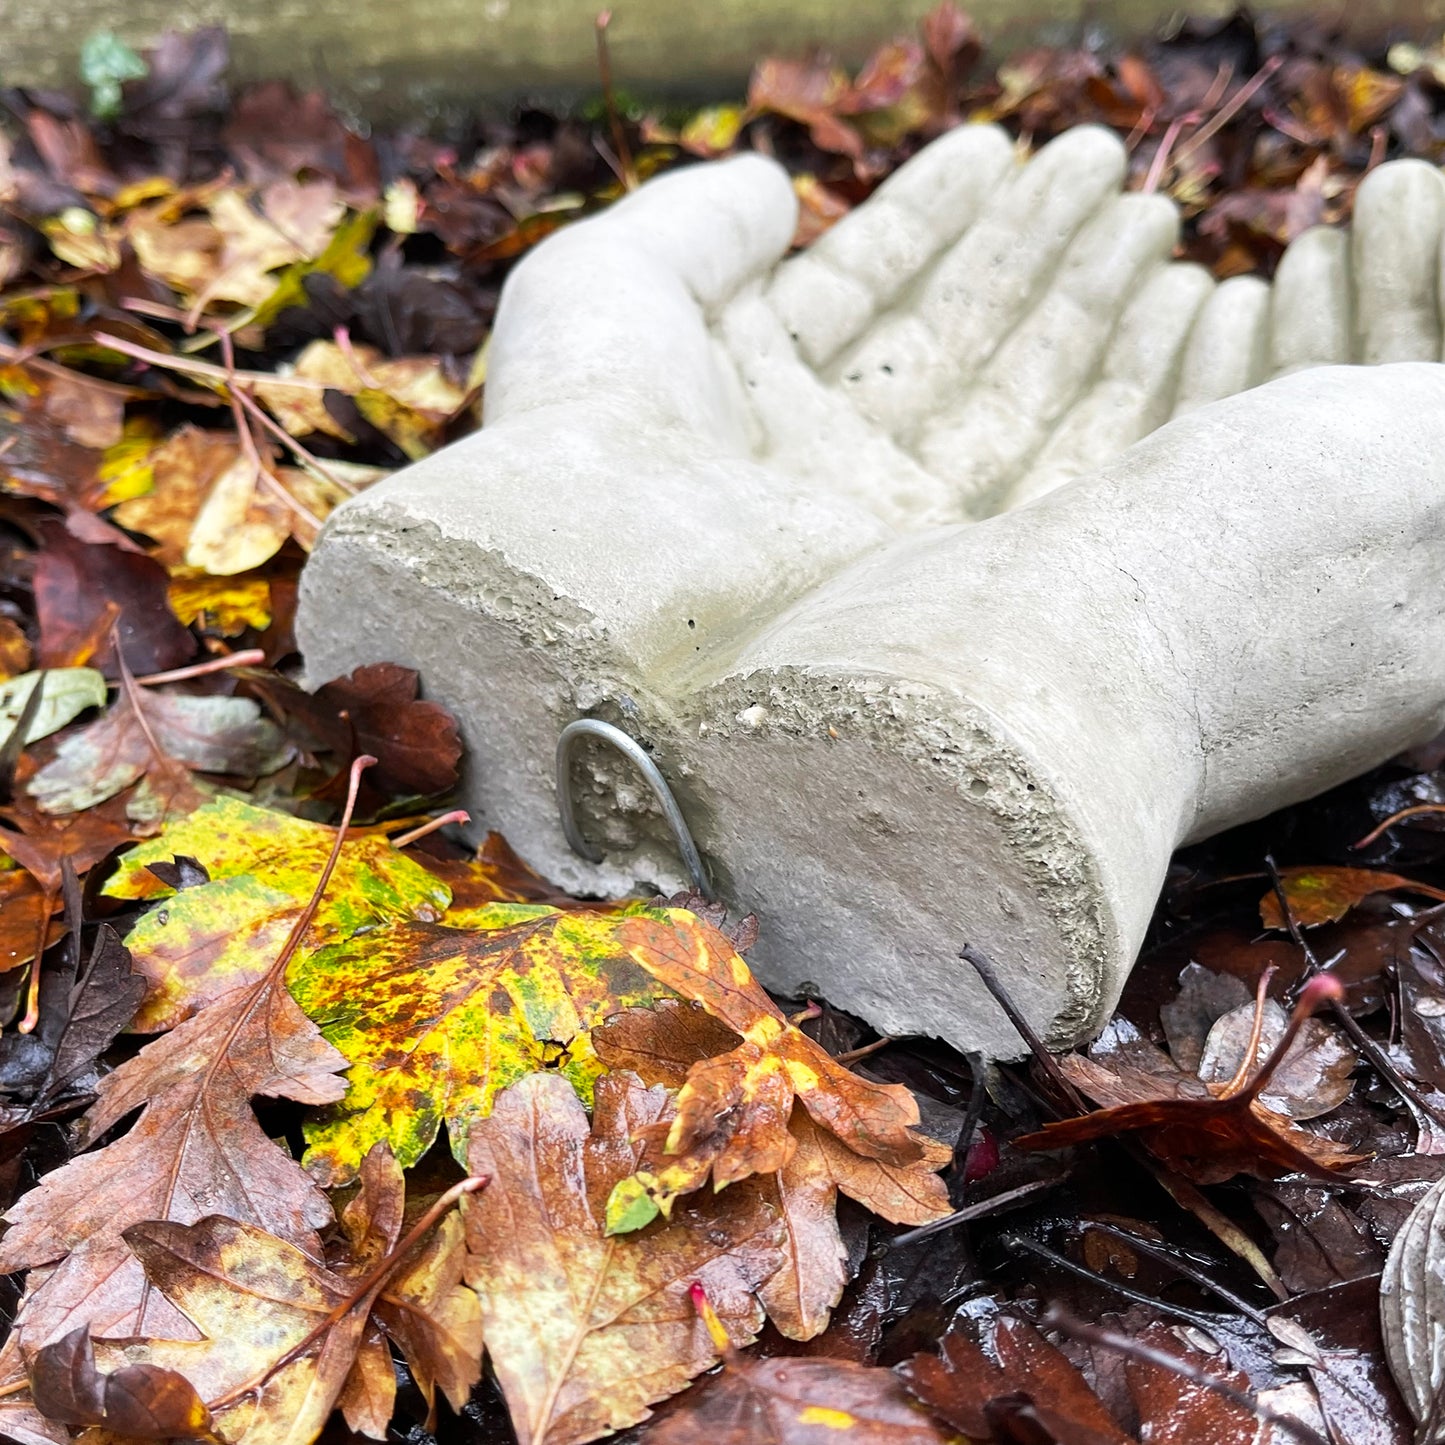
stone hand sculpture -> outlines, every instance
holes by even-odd
[[[757,969],[776,988],[821,994],[887,1031],[938,1034],[966,1047],[1016,1053],[1019,1040],[956,954],[966,942],[993,953],[1039,1031],[1061,1044],[1099,1027],[1118,997],[1175,846],[1321,790],[1438,731],[1445,721],[1445,387],[1438,294],[1445,180],[1417,161],[1380,166],[1360,187],[1353,233],[1312,231],[1290,247],[1272,286],[1172,262],[1178,217],[1164,197],[1119,193],[1126,162],[1118,140],[1090,127],[1067,133],[1025,163],[999,130],[965,126],[930,146],[808,252],[785,262],[796,206],[783,170],[757,156],[697,167],[654,181],[612,209],[545,242],[509,279],[496,322],[482,431],[358,497],[335,514],[304,574],[298,628],[311,674],[322,679],[384,657],[410,664],[459,716],[472,747],[467,802],[543,870],[575,889],[682,884],[676,847],[652,796],[626,758],[600,747],[581,755],[569,781],[598,864],[572,853],[560,825],[552,759],[560,730],[582,715],[612,722],[643,744],[673,786],[723,900],[761,915]]]

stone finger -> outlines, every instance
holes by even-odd
[[[923,465],[950,483],[968,515],[986,514],[1003,489],[1016,477],[1095,376],[1125,304],[1154,271],[1167,264],[1177,240],[1179,221],[1174,204],[1165,196],[1131,193],[1113,198],[1091,216],[1066,250],[1045,292],[999,346],[962,402],[925,425],[917,450]]]
[[[821,368],[891,303],[933,258],[965,232],[1010,168],[1013,146],[1006,134],[994,125],[967,125],[956,128],[925,149],[879,187],[875,194],[832,227],[811,249],[781,266],[768,290],[768,300],[809,364]]]
[[[1366,177],[1357,190],[1351,236],[1351,255],[1355,302],[1355,360],[1366,364],[1414,360],[1436,361],[1440,358],[1441,328],[1438,303],[1441,238],[1445,225],[1445,180],[1434,166],[1420,160],[1402,160],[1378,167]]]
[[[1068,245],[1089,217],[1119,189],[1127,166],[1123,146],[1114,134],[1095,127],[1079,127],[1059,137],[997,187],[978,219],[928,272],[906,309],[889,317],[834,363],[834,377],[866,417],[908,445],[926,419],[958,395],[1018,323],[1045,287]]]

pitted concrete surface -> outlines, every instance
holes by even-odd
[[[1167,199],[1119,192],[1125,160],[1114,136],[1080,127],[1024,163],[1001,131],[976,125],[940,138],[806,253],[784,262],[796,206],[783,171],[757,156],[678,172],[544,244],[513,273],[497,317],[483,431],[352,500],[330,522],[304,575],[297,632],[317,681],[384,657],[420,668],[427,690],[456,710],[471,746],[466,803],[543,871],[578,890],[681,884],[677,855],[646,790],[615,754],[584,750],[573,780],[585,832],[607,855],[594,867],[569,851],[558,824],[551,758],[560,728],[581,714],[611,720],[648,746],[679,795],[722,898],[761,917],[756,963],[770,985],[821,994],[890,1031],[925,1033],[1004,1055],[1019,1051],[1014,1033],[955,955],[968,942],[995,955],[1040,1031],[1063,1044],[1107,1018],[1138,948],[1173,848],[1341,781],[1445,725],[1445,385],[1438,295],[1445,180],[1420,161],[1382,165],[1360,187],[1354,233],[1309,232],[1288,250],[1273,287],[1248,277],[1221,283],[1171,257],[1179,222]]]

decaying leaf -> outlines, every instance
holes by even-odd
[[[788,1126],[794,1149],[779,1172],[760,1181],[789,1229],[789,1252],[783,1267],[763,1287],[760,1296],[773,1324],[788,1338],[808,1341],[822,1332],[846,1282],[845,1251],[835,1220],[836,1195],[841,1191],[895,1223],[922,1224],[945,1215],[950,1208],[946,1187],[935,1171],[947,1164],[952,1149],[923,1136],[924,1155],[912,1165],[898,1166],[855,1154],[831,1133],[815,1123],[805,1108],[793,1107]],[[651,1009],[626,1009],[591,1034],[598,1058],[612,1070],[631,1069],[648,1082],[681,1090],[697,1063],[731,1052],[738,1036],[700,1007],[663,1001]],[[673,1119],[666,1114],[640,1139],[649,1146],[644,1168],[620,1186],[609,1203],[608,1228],[621,1233],[647,1223],[658,1212],[647,1189],[653,1179],[667,1176],[668,1160],[660,1154]]]
[[[666,993],[619,941],[615,917],[581,912],[562,914],[538,905],[492,904],[486,932],[420,923],[404,924],[308,953],[291,972],[291,992],[350,1063],[348,1095],[337,1109],[307,1125],[307,1166],[317,1178],[334,1185],[349,1178],[372,1143],[384,1138],[405,1167],[420,1159],[445,1121],[454,1153],[465,1157],[467,1138],[499,1090],[537,1069],[554,1068],[588,1099],[599,1069],[586,1032],[616,1010]]]
[[[32,1398],[37,1408],[50,1419],[73,1427],[101,1427],[119,1435],[152,1440],[209,1435],[212,1427],[212,1417],[189,1380],[178,1373],[147,1362],[127,1363],[106,1374],[96,1368],[93,1345],[86,1324],[37,1351],[29,1371]]]
[[[1316,926],[1340,919],[1351,909],[1369,897],[1382,892],[1402,891],[1445,900],[1445,891],[1395,874],[1364,868],[1315,867],[1280,869],[1280,882],[1294,922],[1302,927]],[[1281,929],[1286,927],[1278,896],[1272,889],[1260,901],[1260,918],[1266,928]]]
[[[288,1153],[268,1138],[251,1110],[254,1097],[281,1097],[318,1105],[338,1099],[346,1088],[336,1073],[345,1062],[299,1009],[284,986],[285,969],[310,917],[304,912],[268,970],[254,983],[235,988],[101,1080],[96,1102],[81,1121],[81,1142],[99,1139],[134,1112],[137,1120],[120,1138],[53,1171],[6,1215],[10,1227],[0,1243],[0,1270],[54,1266],[33,1276],[17,1338],[37,1349],[88,1320],[92,1334],[149,1335],[184,1340],[193,1332],[185,1317],[148,1285],[123,1232],[144,1220],[183,1224],[220,1212],[235,1226],[255,1225],[316,1258],[320,1245],[316,1233],[332,1216],[328,1202]],[[309,912],[318,907],[336,860],[334,850],[315,885]],[[354,804],[354,781],[345,818]]]
[[[108,695],[105,679],[100,672],[88,667],[66,667],[23,673],[8,680],[0,689],[0,748],[6,743],[18,724],[36,686],[42,687],[40,700],[26,729],[25,741],[27,745],[52,734],[72,721],[88,708],[104,706]]]
[[[148,1032],[171,1028],[229,990],[253,981],[269,967],[307,900],[336,837],[334,829],[219,795],[123,856],[104,892],[116,898],[161,898],[127,935],[137,968],[151,985],[135,1027]],[[372,834],[343,841],[331,884],[306,937],[307,950],[400,919],[436,919],[450,900],[447,887],[381,836]],[[198,860],[210,880],[170,895],[152,869],[178,855]]]
[[[415,670],[388,663],[368,664],[309,693],[275,674],[257,675],[252,686],[286,719],[289,732],[306,751],[330,753],[334,766],[344,769],[358,753],[366,753],[378,759],[372,780],[385,791],[402,796],[429,796],[449,791],[457,782],[461,743],[455,721],[442,705],[419,699],[419,677]]]
[[[1086,1056],[1070,1055],[1061,1061],[1062,1070],[1079,1089],[1105,1107],[1082,1117],[1048,1124],[1040,1131],[1014,1140],[1014,1148],[1051,1149],[1137,1131],[1152,1152],[1183,1174],[1202,1183],[1220,1182],[1242,1172],[1264,1178],[1297,1171],[1334,1181],[1344,1169],[1362,1160],[1334,1141],[1298,1128],[1288,1117],[1264,1106],[1259,1100],[1294,1045],[1305,1022],[1320,1002],[1341,996],[1340,984],[1329,975],[1319,975],[1306,986],[1289,1024],[1264,1062],[1255,1066],[1257,1040],[1240,1051],[1241,1064],[1233,1079],[1213,1085],[1183,1072],[1121,1019],[1110,1025],[1111,1037],[1127,1043],[1127,1058],[1108,1068]]]
[[[466,1278],[480,1297],[484,1336],[521,1445],[572,1445],[645,1418],[651,1404],[675,1392],[717,1360],[718,1349],[690,1302],[689,1288],[700,1281],[737,1342],[749,1341],[763,1322],[755,1291],[782,1263],[783,1227],[756,1187],[744,1186],[675,1209],[670,1220],[656,1221],[641,1234],[618,1237],[605,1233],[605,1204],[615,1184],[635,1169],[639,1151],[632,1139],[670,1107],[664,1088],[647,1089],[631,1074],[608,1074],[597,1083],[592,1127],[571,1085],[555,1074],[532,1074],[501,1093],[490,1116],[472,1127],[469,1169],[491,1182],[464,1206],[470,1250]]]
[[[1439,1181],[1418,1201],[1393,1241],[1380,1282],[1380,1316],[1386,1358],[1399,1391],[1419,1427],[1416,1439],[1431,1442],[1439,1437],[1445,1405],[1445,1314],[1438,1301],[1445,1274],[1445,1180]]]
[[[167,573],[161,565],[135,551],[108,544],[82,542],[62,525],[50,524],[43,529],[43,546],[36,558],[34,581],[37,614],[40,627],[39,666],[51,668],[93,665],[111,676],[117,675],[112,636],[119,636],[121,657],[134,673],[143,674],[174,668],[191,659],[197,642],[170,610],[167,600]]]
[[[131,800],[127,811],[135,821],[158,822],[200,804],[200,796],[188,779],[191,771],[255,777],[278,769],[290,754],[275,725],[261,716],[258,704],[246,698],[176,694],[138,686],[124,673],[120,694],[106,715],[61,739],[54,758],[31,779],[27,790],[45,812],[64,815],[93,807],[145,778],[145,785]]]
[[[1013,1416],[1036,1421],[1038,1438],[1080,1445],[1134,1445],[1074,1365],[1029,1322],[1005,1315],[996,1320],[987,1350],[959,1330],[945,1335],[938,1355],[918,1354],[899,1369],[908,1390],[936,1416],[972,1440],[998,1439]]]
[[[915,1445],[946,1445],[955,1437],[943,1429],[910,1396],[893,1370],[836,1359],[756,1358],[735,1353],[719,1375],[704,1383],[646,1437],[650,1445],[691,1445],[704,1439],[711,1445]]]
[[[756,982],[742,959],[721,932],[689,912],[673,909],[665,915],[641,916],[620,921],[617,939],[653,977],[684,998],[696,1001],[741,1039],[730,1052],[693,1064],[677,1097],[677,1110],[666,1137],[663,1168],[643,1171],[622,1190],[611,1208],[614,1219],[634,1227],[647,1217],[647,1206],[664,1211],[678,1195],[700,1188],[710,1176],[716,1189],[755,1173],[772,1173],[786,1165],[795,1146],[788,1129],[794,1098],[852,1154],[895,1168],[907,1168],[924,1159],[917,1103],[905,1086],[873,1083],[851,1072],[792,1024]]]
[[[459,1281],[465,1237],[447,1194],[400,1241],[404,1185],[396,1163],[379,1148],[364,1164],[361,1190],[342,1217],[347,1249],[329,1265],[257,1227],[212,1214],[190,1225],[158,1221],[133,1225],[124,1235],[144,1267],[147,1279],[203,1334],[201,1340],[91,1340],[84,1326],[35,1353],[29,1374],[33,1396],[46,1414],[72,1425],[101,1425],[119,1434],[155,1439],[201,1434],[247,1445],[308,1445],[338,1405],[353,1428],[383,1439],[392,1412],[396,1381],[382,1333],[387,1312],[407,1317],[412,1334],[397,1343],[421,1340],[417,1367],[435,1377],[440,1338],[449,1396],[459,1405],[480,1373],[481,1343],[477,1297]],[[445,1211],[418,1289],[418,1268],[408,1263],[439,1211]],[[468,1181],[451,1194],[474,1188],[478,1181]]]
[[[129,1023],[144,991],[144,980],[132,971],[128,952],[111,927],[99,927],[89,958],[80,965],[78,946],[67,949],[61,959],[47,963],[40,980],[37,1025],[29,1035],[7,1030],[0,1038],[0,1132],[16,1128],[68,1101],[82,1106],[97,1081],[96,1059]]]

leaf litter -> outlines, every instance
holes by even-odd
[[[1131,187],[1168,192],[1185,217],[1180,252],[1222,276],[1269,273],[1307,226],[1346,222],[1360,177],[1397,154],[1445,162],[1445,54],[1440,45],[1355,46],[1314,21],[1194,20],[1134,47],[1033,48],[992,65],[969,17],[947,1],[853,72],[822,57],[760,58],[746,94],[687,114],[616,99],[574,116],[532,111],[445,135],[355,130],[322,97],[272,82],[230,89],[222,30],[167,34],[146,53],[95,35],[81,60],[89,101],[11,90],[0,140],[0,524],[0,1202],[6,1210],[0,1432],[26,1445],[173,1437],[304,1445],[329,1427],[443,1445],[649,1439],[1062,1442],[1293,1439],[1382,1445],[1436,1432],[1442,1351],[1433,1299],[1445,1154],[1445,749],[1427,747],[1323,798],[1180,854],[1117,1017],[1086,1053],[1024,1065],[968,1060],[931,1041],[885,1039],[819,1001],[769,998],[743,960],[757,927],[698,899],[570,900],[492,836],[474,850],[453,831],[460,735],[411,669],[385,662],[303,690],[291,630],[299,566],[334,505],[476,426],[489,327],[506,270],[538,240],[664,167],[756,148],[784,159],[802,204],[799,245],[818,237],[923,143],[961,121],[998,121],[1031,146],[1080,121],[1108,125],[1127,140]]]

